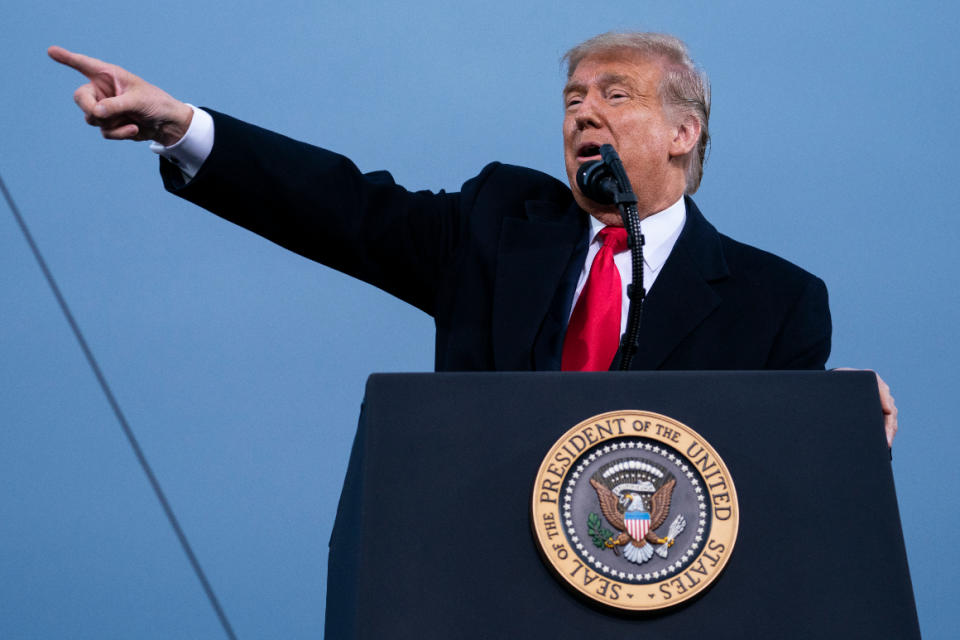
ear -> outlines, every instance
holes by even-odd
[[[701,128],[699,121],[692,115],[687,115],[680,121],[675,130],[675,136],[671,143],[669,152],[671,157],[681,157],[687,155],[694,149],[700,138]]]

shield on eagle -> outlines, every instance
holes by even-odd
[[[627,511],[624,515],[624,521],[627,531],[633,539],[639,541],[643,540],[649,530],[650,526],[651,518],[650,514],[644,511]]]

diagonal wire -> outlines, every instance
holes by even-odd
[[[40,251],[1,176],[0,177],[0,188],[21,230],[80,346],[148,480],[196,575],[228,638],[236,640],[236,636],[196,556],[142,450],[81,331]]]

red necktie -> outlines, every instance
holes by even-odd
[[[622,287],[620,275],[614,261],[614,255],[626,249],[627,235],[625,228],[607,226],[598,233],[602,244],[593,262],[589,275],[569,321],[562,354],[562,371],[605,371],[609,369],[619,345],[622,303]]]

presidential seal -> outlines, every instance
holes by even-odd
[[[532,524],[543,558],[562,580],[579,593],[602,604],[622,610],[647,611],[673,606],[692,598],[713,582],[725,567],[737,537],[739,514],[737,498],[730,472],[713,448],[691,428],[666,416],[650,412],[627,410],[605,413],[583,421],[564,434],[548,452],[537,473],[532,499]]]

